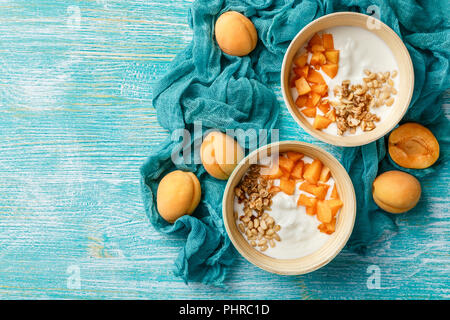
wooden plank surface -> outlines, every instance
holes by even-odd
[[[151,85],[167,71],[170,60],[189,43],[192,34],[187,24],[187,12],[191,1],[137,0],[91,0],[69,1],[39,0],[2,0],[0,4],[0,170],[0,299],[40,298],[78,298],[82,299],[109,298],[165,299],[200,298],[272,299],[449,298],[449,193],[450,169],[422,181],[427,212],[415,211],[397,218],[398,232],[393,238],[381,239],[370,255],[360,256],[345,250],[327,266],[309,275],[293,277],[273,275],[260,270],[239,257],[230,271],[226,289],[197,284],[186,285],[171,273],[172,263],[184,239],[159,234],[149,224],[144,212],[139,191],[139,167],[151,151],[167,134],[158,124],[151,102]],[[337,151],[302,132],[290,116],[282,103],[281,140],[297,137],[320,145],[332,152]],[[379,269],[381,288],[374,289],[366,284]],[[280,87],[273,86],[280,100]]]

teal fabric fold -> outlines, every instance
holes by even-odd
[[[160,232],[185,237],[186,241],[175,262],[174,272],[184,280],[223,285],[227,270],[236,254],[224,229],[221,213],[221,201],[226,182],[210,177],[201,165],[180,161],[173,164],[171,155],[190,148],[197,158],[200,136],[194,134],[195,123],[201,121],[204,130],[216,129],[224,132],[228,129],[269,129],[276,128],[279,111],[279,104],[274,93],[268,88],[268,84],[279,83],[281,65],[284,53],[293,37],[307,24],[320,16],[337,11],[352,11],[370,14],[375,10],[380,14],[380,19],[391,27],[404,40],[413,61],[416,80],[412,102],[402,122],[412,121],[424,124],[434,132],[442,146],[449,143],[449,125],[441,110],[443,92],[449,87],[450,34],[448,17],[444,14],[450,10],[448,1],[328,0],[198,0],[193,3],[189,13],[189,24],[193,31],[193,41],[172,62],[166,75],[156,83],[153,89],[153,104],[156,109],[159,123],[170,133],[169,137],[154,150],[141,168],[141,190],[146,212],[153,227]],[[347,246],[351,250],[364,253],[384,232],[397,230],[394,218],[378,209],[372,199],[371,188],[374,178],[381,172],[395,168],[409,172],[418,177],[432,174],[444,165],[450,155],[442,154],[436,165],[424,170],[406,170],[395,165],[386,153],[386,137],[366,146],[342,149],[341,160],[351,177],[357,194],[358,210],[354,231]],[[203,192],[201,202],[193,215],[180,218],[173,225],[166,222],[159,216],[156,207],[156,191],[160,180],[165,174],[176,169],[194,172],[200,180]],[[251,19],[258,32],[259,40],[256,49],[247,57],[233,57],[222,53],[214,40],[214,22],[220,14],[230,10],[239,11]],[[181,141],[177,132],[183,129],[190,133],[186,141]],[[240,141],[247,148],[250,141]]]

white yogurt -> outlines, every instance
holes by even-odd
[[[322,223],[317,219],[316,215],[312,216],[308,215],[304,206],[297,206],[297,202],[299,195],[303,193],[311,197],[311,194],[298,190],[302,182],[297,182],[294,195],[288,195],[283,192],[277,193],[272,199],[271,211],[266,211],[275,221],[275,223],[280,225],[281,229],[278,233],[281,239],[281,242],[275,241],[276,247],[270,247],[262,253],[268,256],[279,259],[293,259],[302,257],[310,254],[321,248],[330,237],[330,235],[320,232],[318,226]],[[238,213],[238,217],[243,215],[243,203],[239,204],[235,196],[234,206],[234,210]],[[334,181],[331,176],[327,184],[330,185],[326,199],[329,199],[334,185]],[[306,156],[302,159],[305,163],[310,163],[314,160]],[[273,185],[279,185],[279,180],[275,179]],[[235,222],[239,224],[239,219]]]
[[[339,65],[338,72],[334,79],[327,76],[322,70],[318,70],[322,75],[328,86],[328,100],[335,100],[333,89],[336,85],[340,85],[345,80],[350,80],[352,84],[362,84],[362,78],[365,77],[364,70],[368,69],[374,72],[382,72],[398,70],[398,65],[392,52],[383,40],[373,33],[363,28],[350,26],[339,26],[324,30],[323,33],[331,33],[333,37],[335,50],[340,50]],[[380,118],[380,122],[388,116],[391,111],[392,107],[384,106],[371,109],[370,112],[375,114]],[[333,122],[326,128],[321,131],[335,135],[337,134],[337,125]],[[362,128],[358,127],[355,133],[351,134],[348,129],[343,136],[363,134]],[[291,88],[291,92],[294,100],[299,96],[295,88]],[[399,87],[398,82],[399,76],[394,79],[395,87],[398,91]],[[315,118],[305,118],[312,124]],[[301,48],[299,55],[305,52],[305,48]],[[317,108],[317,114],[323,115],[323,113]],[[291,78],[293,75],[293,71],[291,71]]]

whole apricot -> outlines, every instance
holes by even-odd
[[[190,215],[198,205],[201,197],[201,187],[198,178],[191,172],[185,172],[180,170],[176,170],[169,173],[160,181],[157,192],[157,208],[159,213],[163,219],[170,223],[172,223],[180,217],[184,215]]]
[[[388,149],[390,156],[394,162],[403,167],[415,169],[423,169],[429,167],[434,164],[439,157],[439,143],[431,131],[422,125],[415,123],[406,123],[393,130],[389,137],[388,144]]]
[[[256,46],[258,38],[257,32],[251,20],[236,11],[229,11],[222,14],[217,20],[215,26],[215,37],[218,44],[222,51],[230,55],[237,56],[243,56],[249,54]]]
[[[244,157],[244,152],[241,146],[231,137],[221,132],[212,132],[207,135],[202,144],[200,150],[200,156],[204,167],[209,174],[214,177],[221,180],[227,180],[236,166]]]
[[[413,176],[407,173],[400,171],[388,171],[378,176],[373,183],[373,199],[380,208],[391,213],[402,213],[408,211],[416,206],[420,198],[421,192],[421,187],[419,181]]]

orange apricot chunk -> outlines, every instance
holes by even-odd
[[[291,177],[295,179],[302,179],[303,177],[303,171],[304,163],[302,160],[298,160],[295,165],[291,173]]]
[[[318,220],[324,223],[329,223],[331,222],[333,218],[333,214],[330,207],[326,204],[326,202],[322,200],[318,200],[317,205],[317,216]]]
[[[280,181],[280,186],[279,186],[282,191],[288,195],[293,195],[295,190],[295,180],[288,179],[284,178],[281,178]]]
[[[336,64],[324,64],[323,66],[322,64],[322,69],[330,78],[334,78],[337,74],[338,70],[338,65]]]
[[[331,194],[331,198],[334,199],[340,199],[337,189],[336,183],[335,183],[332,190]]]
[[[331,123],[333,121],[328,118],[320,115],[316,115],[315,119],[313,123],[313,128],[318,130],[327,128]]]
[[[338,64],[339,62],[339,51],[337,50],[330,50],[325,52],[325,56],[327,60],[330,64]]]
[[[322,65],[326,63],[326,56],[321,52],[314,52],[311,58],[310,63],[310,64],[315,66],[320,65]]]
[[[295,163],[293,160],[283,156],[280,156],[278,162],[279,160],[279,167],[284,171],[290,173],[292,170],[295,164]]]
[[[332,34],[324,34],[322,35],[323,41],[323,47],[327,50],[333,50],[334,48],[334,43]]]
[[[300,95],[302,96],[298,96],[295,102],[296,106],[299,108],[301,108],[305,106],[308,99],[308,95]]]
[[[339,199],[331,199],[329,200],[325,200],[325,202],[330,209],[331,209],[333,216],[334,217],[342,206],[343,206],[343,202]]]
[[[279,165],[277,161],[276,163],[273,163],[271,167],[264,167],[264,172],[261,173],[262,177],[266,179],[278,179],[284,175],[282,174],[284,174]]]
[[[311,87],[312,92],[315,93],[319,94],[320,96],[324,96],[328,91],[328,86],[325,84],[313,84]]]
[[[298,67],[303,67],[305,66],[307,62],[308,56],[307,54],[304,54],[299,56],[294,59],[294,64]]]
[[[312,118],[314,118],[316,115],[316,108],[312,107],[308,107],[300,111],[307,117]]]
[[[311,89],[308,83],[304,77],[302,77],[295,81],[295,85],[298,93],[299,95],[303,95],[308,93],[312,90]]]
[[[327,102],[324,103],[323,101],[318,105],[318,109],[322,111],[325,115],[326,114],[329,112],[330,108],[329,103]]]
[[[318,199],[323,200],[326,198],[327,193],[329,186],[330,185],[324,184],[316,185],[306,181],[300,185],[299,190],[301,190],[309,193],[315,195]]]
[[[306,212],[307,214],[312,216],[316,214],[317,212],[317,206],[314,206],[310,207],[306,207]]]
[[[312,82],[318,84],[326,84],[326,83],[322,75],[318,72],[310,68],[308,73],[307,80],[307,81]]]
[[[287,154],[287,157],[295,162],[303,158],[304,156],[303,154],[298,152],[293,151],[289,151],[285,154]]]
[[[317,159],[316,159],[306,168],[305,168],[303,176],[306,181],[313,184],[317,184],[317,183],[319,179],[320,175],[323,165],[321,161]]]
[[[331,172],[329,168],[327,167],[323,167],[320,176],[319,181],[322,182],[326,183],[329,179],[331,175]]]
[[[306,103],[306,107],[309,108],[315,108],[318,104],[320,102],[321,96],[320,94],[313,92],[309,95],[309,96]]]
[[[322,39],[319,34],[316,33],[309,41],[308,43],[308,47],[312,48],[315,45],[323,45],[323,43]]]
[[[388,148],[389,154],[393,161],[404,168],[421,169],[427,168],[434,164],[439,157],[440,149],[438,141],[429,129],[417,123],[406,123],[393,130],[388,139]]]
[[[312,197],[310,197],[304,194],[300,194],[300,195],[297,202],[297,206],[304,205],[302,206],[309,207],[315,207],[318,200],[316,198]]]

